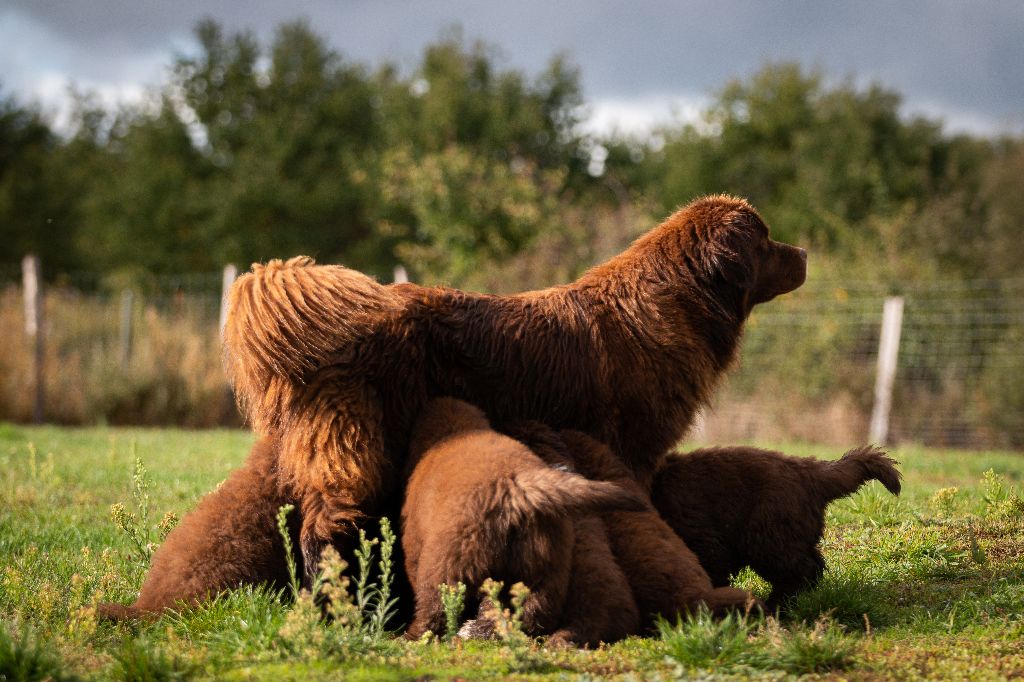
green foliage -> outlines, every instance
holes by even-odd
[[[111,520],[129,539],[134,550],[131,558],[143,570],[149,566],[154,552],[163,540],[177,524],[178,518],[174,512],[167,512],[157,525],[151,524],[149,514],[150,500],[148,475],[140,457],[135,456],[131,492],[137,512],[129,511],[123,503],[118,502],[111,506],[110,512]]]
[[[75,679],[73,675],[67,673],[61,660],[48,644],[42,641],[27,627],[21,625],[16,635],[11,632],[6,623],[0,622],[0,680],[9,680],[13,682],[31,682],[49,680],[56,682]]]
[[[359,547],[355,552],[359,564],[355,586],[355,604],[360,614],[366,619],[367,632],[373,637],[380,637],[385,634],[387,625],[396,613],[397,597],[392,596],[392,585],[394,578],[392,558],[396,539],[387,517],[381,517],[380,522],[380,538],[368,539],[364,529],[359,530]],[[376,546],[380,546],[380,557],[374,574],[373,560]]]
[[[300,583],[296,563],[293,543],[291,537],[288,526],[287,517],[294,509],[294,505],[290,504],[286,504],[279,508],[277,514],[277,528],[282,540],[285,552],[287,569],[289,574],[290,585],[293,598],[298,598],[300,591]]]
[[[133,638],[125,641],[122,647],[113,654],[116,664],[114,671],[114,678],[126,682],[173,682],[191,679],[200,672],[197,666],[176,654],[170,653],[141,638]]]
[[[525,249],[542,231],[554,229],[549,221],[557,212],[554,195],[565,173],[541,170],[528,160],[520,158],[514,163],[491,161],[470,149],[452,146],[419,158],[410,148],[399,148],[388,153],[382,161],[381,187],[383,207],[379,233],[392,242],[396,259],[411,266],[418,281],[429,283],[456,283],[473,287],[475,274]]]
[[[465,603],[466,585],[459,581],[455,586],[444,584],[438,586],[442,606],[445,616],[446,639],[451,640],[457,635],[459,628],[462,614],[464,610]]]
[[[854,665],[857,646],[855,642],[844,636],[844,632],[829,619],[824,617],[818,619],[810,629],[805,626],[793,628],[787,637],[783,637],[779,659],[782,668],[788,672],[798,675],[844,670]]]
[[[756,624],[745,616],[732,614],[720,619],[715,619],[704,609],[697,614],[678,621],[674,626],[662,619],[658,621],[657,627],[667,655],[679,663],[689,668],[711,668],[736,666],[767,667],[765,654],[751,640]]]
[[[1024,147],[1019,139],[989,140],[945,134],[938,122],[901,116],[901,95],[876,84],[863,87],[788,63],[773,64],[721,86],[700,123],[671,125],[649,139],[587,136],[578,131],[585,107],[580,71],[558,54],[536,75],[502,67],[495,47],[467,40],[455,29],[427,46],[412,69],[347,61],[304,21],[284,23],[266,44],[247,32],[231,33],[209,18],[196,25],[197,54],[175,58],[166,80],[146,103],[107,112],[94,94],[76,93],[73,136],[57,137],[38,110],[0,92],[0,228],[11,266],[28,250],[42,254],[47,271],[166,272],[213,270],[230,261],[241,263],[304,253],[384,275],[401,259],[425,279],[481,287],[480,268],[494,267],[565,228],[568,208],[610,216],[627,204],[650,199],[664,213],[698,194],[725,191],[747,196],[763,211],[782,240],[805,242],[844,261],[869,264],[888,282],[905,276],[1008,277],[1016,272],[1013,246],[1024,209],[1017,190],[1024,163]],[[573,270],[588,264],[585,249],[570,255]]]
[[[77,265],[73,257],[72,231],[75,219],[75,191],[68,185],[70,171],[54,160],[61,147],[59,138],[52,132],[38,107],[24,107],[0,86],[0,240],[5,247],[0,257],[0,265],[14,265],[27,253],[38,253],[46,267],[61,271]]]
[[[740,670],[780,670],[799,675],[848,669],[855,663],[856,641],[845,636],[843,630],[826,617],[819,618],[811,628],[799,622],[787,628],[774,619],[761,620],[738,614],[731,614],[719,619],[712,618],[705,609],[680,621],[673,626],[661,619],[658,623],[658,630],[666,655],[685,669]]]
[[[986,514],[998,517],[1020,518],[1024,516],[1024,501],[1016,487],[1008,484],[1003,476],[996,473],[993,469],[988,469],[983,476],[984,499],[986,504]]]
[[[324,551],[310,590],[300,589],[287,519],[294,506],[286,505],[280,508],[277,515],[278,530],[283,540],[291,583],[293,603],[273,636],[278,645],[287,653],[309,659],[325,656],[339,658],[389,649],[387,625],[396,612],[397,598],[390,595],[394,578],[392,560],[396,538],[386,517],[380,521],[381,538],[370,540],[360,529],[360,547],[356,552],[359,564],[355,582],[355,593],[350,592],[351,581],[344,573],[348,566],[334,547],[328,546]],[[380,555],[377,565],[373,566],[374,547],[380,545]],[[370,579],[375,567],[377,580]]]

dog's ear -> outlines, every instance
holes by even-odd
[[[713,279],[721,278],[745,290],[755,285],[754,253],[760,238],[756,217],[744,212],[737,212],[705,234],[696,245],[694,256],[698,266],[706,277]]]

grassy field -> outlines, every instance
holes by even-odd
[[[403,679],[511,677],[565,679],[670,679],[713,676],[775,679],[805,674],[853,679],[999,679],[1024,676],[1024,503],[1020,494],[1024,455],[994,452],[959,452],[909,447],[894,450],[906,477],[903,497],[893,499],[876,482],[830,509],[824,547],[830,569],[817,589],[799,595],[784,619],[739,619],[716,623],[702,618],[663,627],[661,633],[593,651],[551,651],[515,636],[502,643],[406,642],[304,618],[303,610],[261,590],[241,590],[207,605],[136,628],[96,623],[92,604],[98,599],[132,601],[144,575],[148,543],[158,541],[167,511],[181,515],[243,459],[252,436],[235,431],[26,428],[0,425],[0,679]],[[139,499],[133,480],[136,457],[146,465],[149,495]],[[792,445],[789,452],[834,457],[839,451]],[[121,522],[138,533],[134,538],[112,521],[111,506],[122,503]],[[756,589],[764,588],[751,573],[737,580]]]

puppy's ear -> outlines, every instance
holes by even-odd
[[[746,213],[738,212],[709,232],[696,244],[695,259],[703,274],[710,279],[723,279],[741,288],[747,289],[754,286],[756,274],[754,270],[754,253],[759,239],[758,226],[754,224],[757,218]]]

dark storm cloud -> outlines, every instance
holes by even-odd
[[[501,3],[458,0],[413,3],[363,0],[255,4],[238,2],[181,0],[171,3],[134,0],[99,0],[88,2],[13,1],[6,6],[43,25],[67,44],[91,73],[69,74],[98,81],[118,73],[118,60],[159,51],[164,55],[189,44],[192,26],[200,16],[212,16],[233,30],[250,29],[266,40],[279,22],[303,16],[345,56],[364,61],[392,60],[408,66],[414,63],[423,46],[457,22],[468,38],[481,38],[498,46],[507,63],[536,72],[557,52],[565,49],[581,67],[590,99],[704,94],[732,76],[748,74],[766,61],[797,60],[835,77],[854,76],[858,81],[879,80],[904,94],[911,108],[1019,126],[1024,114],[1024,3],[1018,0],[959,2],[946,0],[745,2],[737,0],[674,2],[655,0],[641,3],[528,0]]]

